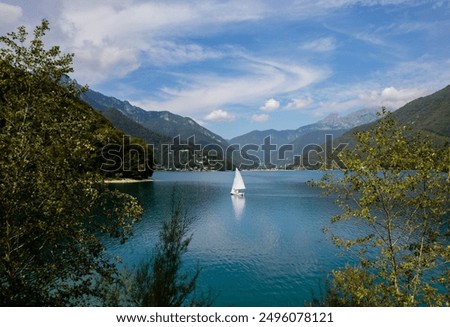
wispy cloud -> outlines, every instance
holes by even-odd
[[[85,0],[77,1],[63,0],[61,23],[68,33],[72,35],[76,44],[82,44],[87,40],[99,43],[116,40],[128,40],[134,43],[137,37],[141,41],[146,41],[140,37],[163,38],[177,36],[211,33],[226,24],[252,20],[256,20],[261,17],[263,9],[257,0],[244,3],[240,1],[188,1],[170,1],[165,2],[157,1],[125,1],[121,2],[108,0],[90,1]]]
[[[152,64],[161,66],[174,65],[180,65],[191,62],[199,62],[212,59],[218,59],[224,57],[225,53],[219,50],[205,47],[195,43],[183,44],[170,41],[158,41],[151,44],[145,52]]]
[[[448,33],[450,26],[448,15],[449,2],[429,0],[282,0],[278,1],[264,0],[190,0],[155,1],[141,0],[59,0],[16,0],[13,5],[0,2],[0,32],[7,32],[22,24],[32,28],[44,17],[50,19],[52,31],[45,37],[49,44],[59,44],[64,52],[75,52],[74,78],[110,95],[121,97],[149,110],[168,110],[216,126],[223,126],[225,132],[229,130],[229,122],[245,131],[249,120],[256,122],[268,122],[275,128],[283,128],[289,123],[299,125],[305,119],[312,121],[314,115],[323,115],[333,111],[344,112],[361,108],[385,105],[394,109],[419,96],[433,92],[450,82],[450,65]]]
[[[300,46],[301,49],[316,52],[329,52],[335,50],[337,47],[337,43],[335,39],[331,37],[327,37],[323,38],[320,38],[306,43]]]
[[[21,18],[23,14],[23,10],[20,6],[12,5],[6,3],[0,2],[0,22],[2,22],[2,24],[9,24],[17,22],[19,18]]]
[[[131,49],[125,49],[115,46],[101,46],[87,45],[76,49],[76,53],[75,62],[79,68],[77,71],[76,77],[85,83],[94,84],[104,81],[111,78],[119,78],[123,77],[139,68],[141,66],[141,62],[137,53]]]
[[[282,63],[271,60],[265,60],[247,57],[241,57],[236,66],[232,76],[225,74],[199,74],[179,75],[180,82],[177,87],[167,87],[161,88],[161,96],[167,100],[156,101],[152,99],[134,102],[148,109],[157,108],[167,110],[172,110],[179,113],[193,112],[199,114],[209,112],[212,108],[225,107],[229,105],[245,103],[249,105],[263,101],[269,95],[296,91],[302,88],[320,81],[327,75],[327,71],[311,67]],[[271,110],[278,106],[275,98],[272,102],[270,99],[266,110]]]
[[[421,1],[401,0],[318,0],[314,1],[302,0],[293,0],[289,1],[283,1],[283,5],[273,2],[274,9],[278,7],[278,11],[288,18],[306,18],[310,19],[315,16],[322,17],[337,10],[344,8],[350,8],[353,6],[358,6],[369,7],[379,5],[379,6],[398,5],[412,6]],[[432,3],[435,0],[424,0]],[[271,0],[267,0],[268,3]]]
[[[77,54],[75,61],[77,75],[94,85],[111,77],[123,76],[148,63],[160,65],[175,64],[218,58],[224,55],[220,50],[210,48],[191,42],[179,41],[186,36],[192,37],[210,35],[224,31],[231,24],[258,21],[272,17],[280,18],[286,14],[284,10],[291,12],[295,17],[303,17],[303,12],[321,12],[355,4],[372,5],[376,3],[398,3],[399,1],[362,1],[351,0],[307,2],[301,1],[285,1],[281,7],[269,1],[240,1],[236,0],[222,1],[189,1],[151,2],[135,0],[123,1],[98,0],[94,2],[87,0],[74,1],[62,0],[60,14],[57,20],[60,28],[66,35],[66,47]],[[305,49],[322,52],[331,51],[338,45],[333,38],[328,37],[312,41],[304,45]],[[110,58],[107,64],[100,64],[98,58]]]
[[[87,79],[86,81],[94,84],[118,75],[115,68],[123,72],[128,73],[145,64],[149,65],[182,64],[188,62],[201,61],[222,56],[221,52],[192,42],[179,41],[183,37],[209,34],[213,35],[229,24],[256,20],[263,16],[264,8],[258,1],[251,1],[243,3],[239,1],[212,1],[208,2],[200,1],[193,1],[147,2],[130,0],[125,2],[101,0],[93,2],[84,0],[78,1],[62,0],[61,5],[61,14],[57,19],[59,27],[66,36],[65,43],[66,48],[76,53],[75,61],[77,74]],[[109,64],[99,64],[98,58],[110,58]],[[115,55],[110,56],[113,50]]]

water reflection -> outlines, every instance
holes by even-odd
[[[113,257],[120,256],[127,266],[137,265],[154,247],[157,241],[162,222],[169,217],[172,209],[172,196],[175,188],[186,206],[189,215],[198,218],[192,226],[193,239],[184,258],[184,270],[193,271],[200,265],[202,269],[198,282],[199,292],[207,292],[211,289],[220,295],[214,300],[214,306],[300,306],[311,301],[312,293],[318,294],[330,270],[344,266],[350,261],[345,257],[337,256],[340,252],[322,231],[331,217],[339,212],[333,201],[321,195],[320,190],[307,186],[306,181],[321,177],[321,173],[312,171],[268,172],[244,171],[248,199],[234,196],[230,198],[229,189],[234,173],[230,172],[159,172],[155,173],[155,182],[119,185],[120,189],[138,197],[145,210],[142,220],[135,226],[135,235],[124,244],[115,241],[107,245],[107,255]],[[354,231],[340,228],[334,231],[342,236],[353,235]]]
[[[240,220],[242,216],[245,206],[245,197],[241,197],[232,195],[231,198],[235,216],[236,219]]]

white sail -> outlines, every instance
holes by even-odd
[[[244,194],[238,191],[240,190],[244,190],[246,188],[242,177],[238,169],[236,167],[235,174],[235,175],[231,191],[231,194]]]

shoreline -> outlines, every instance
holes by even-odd
[[[104,183],[107,184],[120,184],[137,183],[147,182],[151,182],[155,181],[151,178],[139,180],[135,179],[127,178],[123,178],[119,179],[112,179],[104,180]]]

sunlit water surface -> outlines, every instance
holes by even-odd
[[[198,282],[198,289],[205,291],[212,289],[216,295],[214,306],[299,306],[308,305],[314,296],[318,296],[328,273],[335,268],[343,267],[348,260],[339,255],[340,251],[332,243],[329,236],[321,230],[329,224],[331,216],[339,212],[332,198],[324,197],[320,190],[305,184],[308,180],[321,178],[322,172],[315,171],[242,171],[247,188],[245,198],[229,196],[234,172],[155,172],[153,182],[117,185],[119,189],[137,196],[145,210],[143,218],[135,227],[133,237],[122,245],[114,241],[107,242],[108,255],[121,257],[125,265],[133,267],[150,254],[157,241],[162,221],[170,216],[173,193],[181,197],[188,214],[196,218],[192,226],[193,239],[184,258],[184,269],[193,271],[198,263],[202,269]],[[351,234],[352,230],[339,227],[341,234]]]

